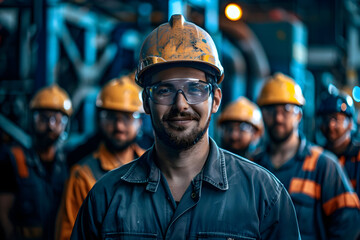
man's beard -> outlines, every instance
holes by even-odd
[[[190,134],[185,135],[181,135],[180,131],[187,129],[180,126],[175,129],[178,133],[173,133],[165,129],[164,124],[161,125],[161,128],[156,128],[154,124],[152,117],[151,119],[152,123],[155,133],[155,137],[157,138],[170,147],[174,149],[178,149],[187,150],[191,148],[203,138],[209,126],[211,119],[211,115],[207,121],[203,129],[199,126],[194,129]],[[186,112],[170,111],[169,114],[165,115],[162,121],[165,121],[173,117],[179,116],[183,117],[187,116],[198,122],[200,121],[200,116],[194,113],[193,114]]]
[[[128,148],[128,147],[136,142],[136,137],[132,139],[125,141],[117,141],[112,139],[108,137],[103,134],[103,139],[104,143],[107,148],[108,149],[113,152],[119,152],[124,150]]]
[[[52,132],[48,131],[45,131],[47,132],[41,133],[35,132],[34,134],[35,138],[35,142],[38,148],[42,149],[46,149],[52,146],[58,141],[59,137],[59,135],[55,134],[48,135]]]
[[[268,133],[270,138],[274,143],[279,144],[286,142],[290,137],[291,136],[293,131],[292,130],[290,131],[286,131],[284,135],[280,136],[275,132],[274,127],[273,125],[273,127],[269,129]]]

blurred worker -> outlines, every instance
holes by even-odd
[[[5,231],[8,239],[52,239],[54,235],[55,221],[63,189],[68,173],[66,160],[57,144],[59,138],[64,132],[68,123],[72,110],[71,102],[66,92],[57,85],[55,85],[41,89],[30,102],[30,106],[32,113],[33,149],[28,149],[18,146],[12,146],[9,153],[2,159],[0,159],[1,164],[0,169],[1,184],[0,189],[0,200],[1,226]]]
[[[269,138],[269,142],[264,151],[255,157],[254,161],[268,169],[282,182],[287,189],[295,205],[302,239],[343,239],[354,240],[360,237],[360,206],[358,197],[353,191],[348,180],[333,154],[309,142],[300,134],[298,129],[302,116],[302,107],[305,102],[300,86],[287,76],[279,73],[271,77],[264,86],[258,99],[258,104],[261,109],[264,121]]]
[[[101,142],[97,150],[93,152],[88,148],[89,155],[73,166],[64,194],[64,198],[58,215],[57,224],[56,238],[66,240],[70,239],[71,232],[79,209],[86,196],[97,180],[99,180],[104,174],[113,169],[130,162],[144,153],[144,150],[135,143],[138,132],[141,126],[140,114],[142,110],[142,104],[140,98],[140,87],[135,84],[134,79],[129,75],[119,79],[115,79],[106,84],[98,95],[96,102],[99,126],[101,134]]]
[[[239,155],[247,158],[251,158],[252,154],[256,148],[259,141],[262,135],[264,127],[263,126],[263,122],[261,112],[257,105],[249,100],[245,97],[240,97],[235,101],[229,104],[224,110],[221,114],[218,120],[218,124],[221,129],[221,139],[222,147],[230,151]]]
[[[324,147],[337,155],[340,164],[344,167],[353,186],[359,197],[360,195],[360,142],[356,140],[352,137],[353,121],[355,113],[354,104],[352,98],[347,94],[340,92],[327,94],[321,101],[318,110],[318,114],[321,119],[321,123],[320,128],[326,139],[326,144]]]
[[[208,33],[194,24],[186,21],[182,15],[173,15],[168,23],[162,24],[148,36],[142,45],[136,79],[137,83],[145,89],[143,93],[143,105],[146,113],[150,114],[155,135],[155,144],[139,159],[110,172],[97,182],[85,200],[79,212],[72,234],[71,239],[108,239],[113,238],[124,239],[203,239],[217,238],[232,239],[298,239],[299,235],[295,213],[291,200],[280,182],[267,171],[253,163],[219,148],[209,136],[208,129],[212,114],[217,112],[221,101],[222,93],[217,84],[221,82],[224,76],[215,45]]]

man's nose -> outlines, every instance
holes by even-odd
[[[330,119],[329,119],[327,124],[328,128],[332,130],[336,128],[337,124],[336,119],[332,118]]]
[[[52,116],[48,119],[47,123],[47,127],[52,130],[54,130],[56,127],[56,125],[57,127],[56,118]]]
[[[178,109],[179,110],[183,110],[188,108],[189,106],[188,102],[187,101],[186,97],[183,91],[180,89],[179,91],[178,89],[176,96],[175,95],[175,100],[174,104]]]
[[[115,118],[114,121],[114,125],[118,130],[122,130],[127,128],[126,123],[126,122],[123,118],[119,117],[121,118]]]
[[[278,122],[282,122],[284,119],[284,113],[281,111],[276,109],[274,112],[274,119]]]
[[[239,129],[233,129],[229,134],[230,139],[233,140],[238,140],[236,139],[240,138],[241,134]]]

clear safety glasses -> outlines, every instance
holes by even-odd
[[[100,113],[100,119],[106,123],[106,124],[110,124],[113,125],[118,122],[122,122],[126,124],[131,124],[135,121],[140,118],[140,113],[136,112],[132,113],[118,112],[114,111],[102,110]]]
[[[35,112],[34,112],[33,116],[35,123],[40,124],[49,124],[52,126],[65,126],[68,122],[68,117],[59,112],[51,112],[53,113],[47,112],[41,112],[37,111]]]
[[[247,132],[251,133],[254,132],[255,129],[254,128],[250,123],[244,122],[231,122],[227,123],[224,123],[221,128],[224,134],[231,134],[236,131],[237,132]]]
[[[347,127],[350,122],[350,118],[345,115],[341,114],[331,114],[329,115],[325,115],[320,118],[322,126],[323,125],[329,125],[329,123],[332,123],[336,125],[334,126],[342,126],[345,128]]]
[[[148,95],[154,103],[164,105],[171,105],[175,103],[178,93],[182,93],[188,104],[197,104],[203,102],[208,99],[212,91],[212,85],[209,83],[198,80],[200,79],[186,78],[178,78],[174,79],[171,79],[160,82],[145,88]]]
[[[301,112],[301,108],[299,106],[291,104],[281,104],[277,105],[269,105],[261,107],[263,115],[267,117],[272,117],[276,114],[281,114],[281,115],[286,117],[290,116],[294,114],[297,114]]]

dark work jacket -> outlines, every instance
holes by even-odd
[[[352,138],[350,143],[344,154],[342,154],[338,156],[340,165],[343,166],[350,180],[355,191],[358,195],[360,198],[360,144],[359,140],[354,140],[356,139]]]
[[[49,172],[43,165],[35,152],[31,150],[26,150],[20,147],[12,147],[10,157],[13,168],[13,174],[15,175],[17,188],[15,195],[15,202],[10,214],[11,219],[15,225],[16,239],[29,239],[33,240],[38,239],[44,240],[53,239],[54,233],[56,216],[65,182],[68,176],[68,170],[65,158],[58,150]]]
[[[297,214],[301,236],[303,240],[327,240],[340,239],[353,240],[360,239],[360,206],[358,196],[353,190],[347,177],[338,162],[336,156],[320,147],[309,142],[302,136],[300,140],[300,145],[295,156],[279,168],[275,169],[272,165],[268,150],[254,157],[254,161],[268,169],[281,181],[287,189],[294,203]]]
[[[95,184],[81,207],[71,236],[71,240],[84,239],[177,239],[181,240],[202,239],[290,239],[299,239],[299,234],[296,217],[293,205],[288,194],[281,183],[270,173],[261,167],[245,159],[217,147],[216,143],[210,138],[210,150],[208,158],[201,172],[194,178],[178,204],[173,199],[166,180],[153,160],[155,148],[150,148],[141,158],[108,173]]]

